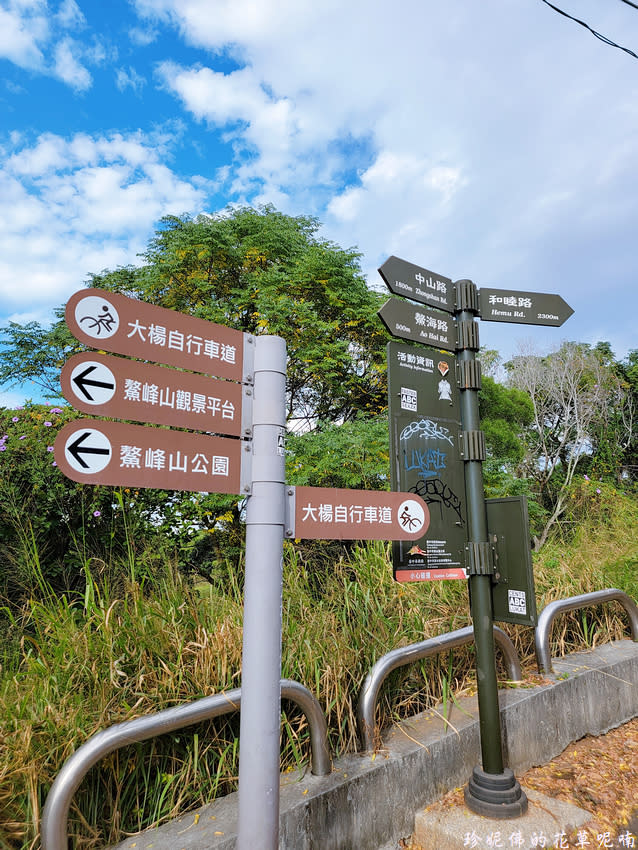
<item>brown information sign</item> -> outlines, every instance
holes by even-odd
[[[242,385],[230,381],[216,380],[206,376],[143,363],[137,361],[88,352],[72,356],[64,365],[60,380],[64,397],[77,409],[93,415],[165,425],[239,436],[241,431]]]
[[[238,381],[242,381],[243,355],[243,332],[171,310],[142,302],[119,294],[97,289],[86,289],[75,293],[68,301],[65,314],[67,327],[78,340],[90,347]]]
[[[238,440],[123,423],[86,419],[68,423],[58,433],[54,447],[55,459],[60,470],[69,478],[80,483],[234,494],[240,493],[242,443]]]
[[[421,499],[410,493],[323,488],[301,486],[292,488],[295,492],[294,537],[304,539],[393,540],[420,538],[427,530],[430,520],[428,507]]]

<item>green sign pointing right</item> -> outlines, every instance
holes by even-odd
[[[560,327],[574,312],[561,296],[554,294],[485,288],[480,288],[479,293],[479,301],[480,315],[482,320],[551,326]]]

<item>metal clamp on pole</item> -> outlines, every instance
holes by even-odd
[[[459,381],[461,389],[469,389],[480,390],[482,385],[481,380],[481,363],[476,359],[471,361],[461,361],[458,365],[458,369]]]
[[[474,320],[459,320],[457,323],[457,351],[469,350],[470,351],[477,351],[480,347],[478,325]]]
[[[492,545],[487,542],[471,542],[466,545],[465,551],[466,553],[466,569],[468,576],[477,575],[492,575],[495,571],[494,551]]]
[[[484,432],[480,430],[466,430],[461,433],[461,454],[464,461],[478,461],[483,462],[486,458],[486,444]]]

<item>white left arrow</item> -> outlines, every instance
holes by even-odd
[[[66,460],[74,470],[88,475],[102,471],[109,463],[113,454],[111,443],[107,436],[97,429],[80,427],[67,438],[64,451]]]
[[[111,400],[116,390],[116,378],[112,371],[102,362],[89,360],[83,360],[72,370],[70,378],[70,385],[73,392],[82,402],[94,405],[105,404]]]

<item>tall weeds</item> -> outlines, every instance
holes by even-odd
[[[217,584],[191,585],[170,564],[144,584],[135,578],[150,573],[142,555],[126,554],[124,576],[112,583],[113,567],[87,556],[84,565],[85,587],[80,593],[57,596],[48,592],[43,572],[39,588],[20,609],[0,609],[0,847],[14,850],[38,847],[40,813],[50,785],[65,759],[94,732],[114,723],[241,685],[242,570],[228,565]],[[315,572],[292,544],[285,544],[282,675],[301,682],[317,695],[328,717],[332,748],[339,755],[357,747],[356,706],[361,685],[372,664],[388,650],[461,627],[470,622],[465,582],[398,585],[392,581],[386,545],[372,543]],[[70,826],[73,847],[94,848],[206,802],[236,786],[238,717],[229,716],[120,750],[91,770],[74,798]],[[638,541],[626,529],[637,527],[638,507],[635,501],[599,488],[593,508],[580,515],[576,530],[557,538],[534,559],[538,610],[553,599],[615,585],[637,596]],[[473,683],[474,657],[470,646],[394,671],[382,690],[377,716],[380,727],[441,702],[448,703]],[[554,653],[627,635],[626,619],[620,608],[609,607],[560,617],[553,632]],[[283,704],[282,769],[295,772],[308,769],[308,726],[294,705]],[[533,660],[532,629],[507,626],[525,662]],[[29,551],[32,567],[39,554]]]

